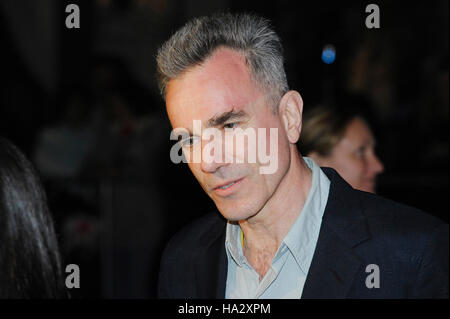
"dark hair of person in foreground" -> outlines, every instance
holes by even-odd
[[[40,181],[33,167],[17,147],[7,140],[0,137],[0,299],[59,298],[67,297],[61,272],[61,264],[57,241],[51,216],[46,201],[46,196]]]

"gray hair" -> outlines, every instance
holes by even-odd
[[[276,112],[280,98],[289,90],[283,64],[282,45],[279,37],[271,27],[269,21],[264,18],[247,14],[237,14],[223,13],[193,19],[187,23],[162,45],[157,54],[158,83],[161,95],[165,99],[168,82],[184,73],[187,69],[201,64],[220,47],[225,47],[233,49],[239,52],[244,56],[246,63],[249,68],[252,80],[259,86],[265,94],[267,101],[273,104]]]

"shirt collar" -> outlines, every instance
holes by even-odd
[[[305,276],[312,260],[317,240],[317,234],[320,228],[322,218],[328,198],[330,181],[317,164],[311,159],[307,157],[302,157],[312,172],[312,180],[311,187],[304,205],[301,212],[288,233],[274,258],[274,262],[283,254],[288,250],[283,248],[286,245]],[[226,230],[226,242],[225,240],[226,249],[238,266],[242,267],[245,260],[241,244],[241,229],[238,223],[228,222]]]
[[[241,228],[237,222],[232,222],[228,221],[226,229],[226,249],[233,259],[238,266],[242,267],[245,259],[241,243]]]
[[[317,164],[311,158],[303,157],[306,163],[312,172],[312,181],[310,190],[305,203],[299,216],[284,239],[284,243],[286,244],[303,273],[306,275],[313,257],[314,252],[317,241],[317,236],[320,230],[321,223],[328,198],[330,181]]]

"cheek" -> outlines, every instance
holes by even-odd
[[[359,178],[364,174],[364,164],[362,160],[353,156],[351,156],[349,155],[347,160],[345,164],[346,166],[347,171],[351,172],[352,175]]]
[[[266,128],[265,136],[265,141],[264,145],[265,149],[265,154],[264,152],[266,162],[261,164],[268,165],[269,158],[272,165],[277,170],[269,170],[275,175],[283,172],[284,168],[286,168],[289,164],[291,156],[291,146],[283,128],[278,121],[273,121],[270,126]]]
[[[364,162],[361,158],[358,158],[353,160],[353,172],[351,172],[352,176],[352,180],[351,183],[353,187],[357,189],[364,190],[364,185],[366,177],[366,172],[367,172],[365,163]]]
[[[332,158],[330,162],[334,165],[339,174],[348,182],[353,186],[357,186],[356,184],[360,181],[363,175],[364,170],[364,166],[360,160],[352,156],[351,154],[342,153],[338,154]]]
[[[274,178],[274,175],[261,174],[257,173],[251,176],[249,182],[246,195],[245,193],[245,201],[249,209],[253,211],[257,211],[262,208],[269,198],[275,188]]]
[[[260,193],[266,195],[263,197],[270,197],[276,189],[281,179],[280,175],[277,171],[275,174],[261,174],[260,177],[258,185],[258,190],[259,188]]]

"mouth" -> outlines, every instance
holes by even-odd
[[[213,188],[213,191],[220,195],[224,196],[225,195],[231,194],[237,187],[241,183],[244,178],[241,178],[233,181],[229,181]]]

